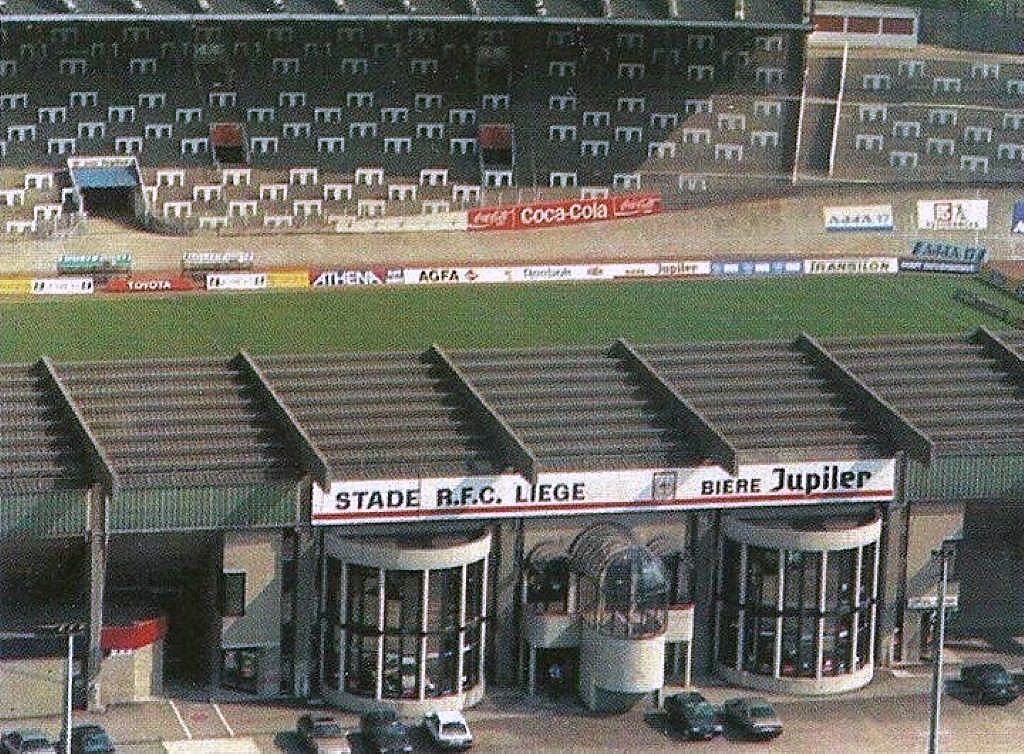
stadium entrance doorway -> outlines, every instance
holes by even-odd
[[[89,216],[106,218],[121,223],[131,225],[137,224],[144,213],[144,202],[141,192],[138,165],[133,157],[98,157],[94,158],[74,158],[68,162],[69,172],[74,189],[81,201],[83,211]]]

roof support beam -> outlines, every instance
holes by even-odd
[[[121,485],[119,476],[105,450],[90,428],[80,408],[61,378],[52,361],[46,356],[42,356],[37,367],[50,388],[60,396],[63,410],[70,420],[73,434],[84,448],[96,481],[100,482],[112,497]]]
[[[734,475],[738,473],[739,461],[737,448],[695,407],[638,352],[636,348],[623,338],[616,340],[611,352],[624,361],[628,370],[661,402],[668,408],[675,421],[682,430],[698,439],[702,451],[706,457],[714,461]]]
[[[842,363],[830,353],[812,336],[805,332],[797,338],[795,345],[803,353],[822,371],[836,389],[862,413],[867,424],[895,441],[895,445],[922,463],[929,464],[935,452],[934,443],[930,437],[899,413],[896,409],[856,376],[850,367]]]
[[[305,429],[275,389],[254,358],[247,351],[241,350],[236,359],[237,363],[246,377],[251,381],[266,402],[267,406],[278,425],[284,432],[289,442],[298,453],[304,465],[311,471],[314,478],[324,490],[329,488],[334,479],[334,475],[325,457],[309,436]]]
[[[434,343],[428,351],[428,359],[443,370],[452,381],[461,398],[467,403],[477,418],[495,439],[504,459],[532,483],[536,482],[539,464],[534,454],[507,422],[488,402],[473,385],[466,375],[438,345]]]
[[[1024,381],[1024,356],[1016,348],[1005,341],[1001,337],[984,326],[980,326],[971,333],[969,340],[974,343],[981,344],[1016,381]]]

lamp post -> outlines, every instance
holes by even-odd
[[[67,653],[65,673],[65,684],[62,715],[62,722],[63,754],[71,754],[71,730],[73,722],[73,710],[74,646],[74,637],[85,630],[87,624],[79,622],[80,623],[66,623],[41,626],[34,632],[38,635],[55,635],[67,637]]]
[[[949,561],[954,551],[948,541],[940,549],[933,551],[933,555],[940,558],[940,577],[938,588],[937,604],[938,608],[938,628],[935,634],[934,645],[934,651],[935,657],[933,669],[931,710],[928,753],[933,754],[938,754],[939,749],[938,744],[942,691],[943,693],[943,648],[945,636],[946,596],[948,580]]]

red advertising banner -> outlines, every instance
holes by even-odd
[[[193,290],[197,287],[191,278],[180,276],[148,276],[144,277],[117,277],[110,280],[105,287],[105,292],[122,293],[136,293],[183,291]]]
[[[489,230],[509,230],[556,227],[608,220],[630,218],[656,214],[661,212],[661,194],[636,194],[613,195],[605,198],[579,199],[471,209],[468,213],[468,229],[472,231]]]

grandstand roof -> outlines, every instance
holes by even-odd
[[[28,494],[58,486],[85,486],[94,481],[122,487],[233,486],[312,475],[317,481],[486,475],[513,470],[533,479],[539,472],[689,466],[711,462],[733,471],[742,464],[795,460],[884,457],[901,450],[926,463],[939,456],[1020,453],[1024,448],[1024,333],[997,334],[981,328],[968,335],[929,335],[763,341],[643,346],[620,340],[608,347],[445,350],[437,345],[422,353],[404,352],[253,356],[53,364],[46,358],[34,365],[0,365],[0,494]]]
[[[7,21],[116,21],[120,22],[181,21],[192,23],[239,20],[280,22],[284,21],[381,22],[469,22],[652,26],[761,27],[809,28],[802,18],[799,4],[767,0],[746,0],[743,20],[736,18],[733,0],[702,0],[676,4],[676,15],[672,15],[669,3],[663,0],[547,0],[535,4],[532,0],[276,0],[139,0],[7,0],[0,10],[0,19]]]

